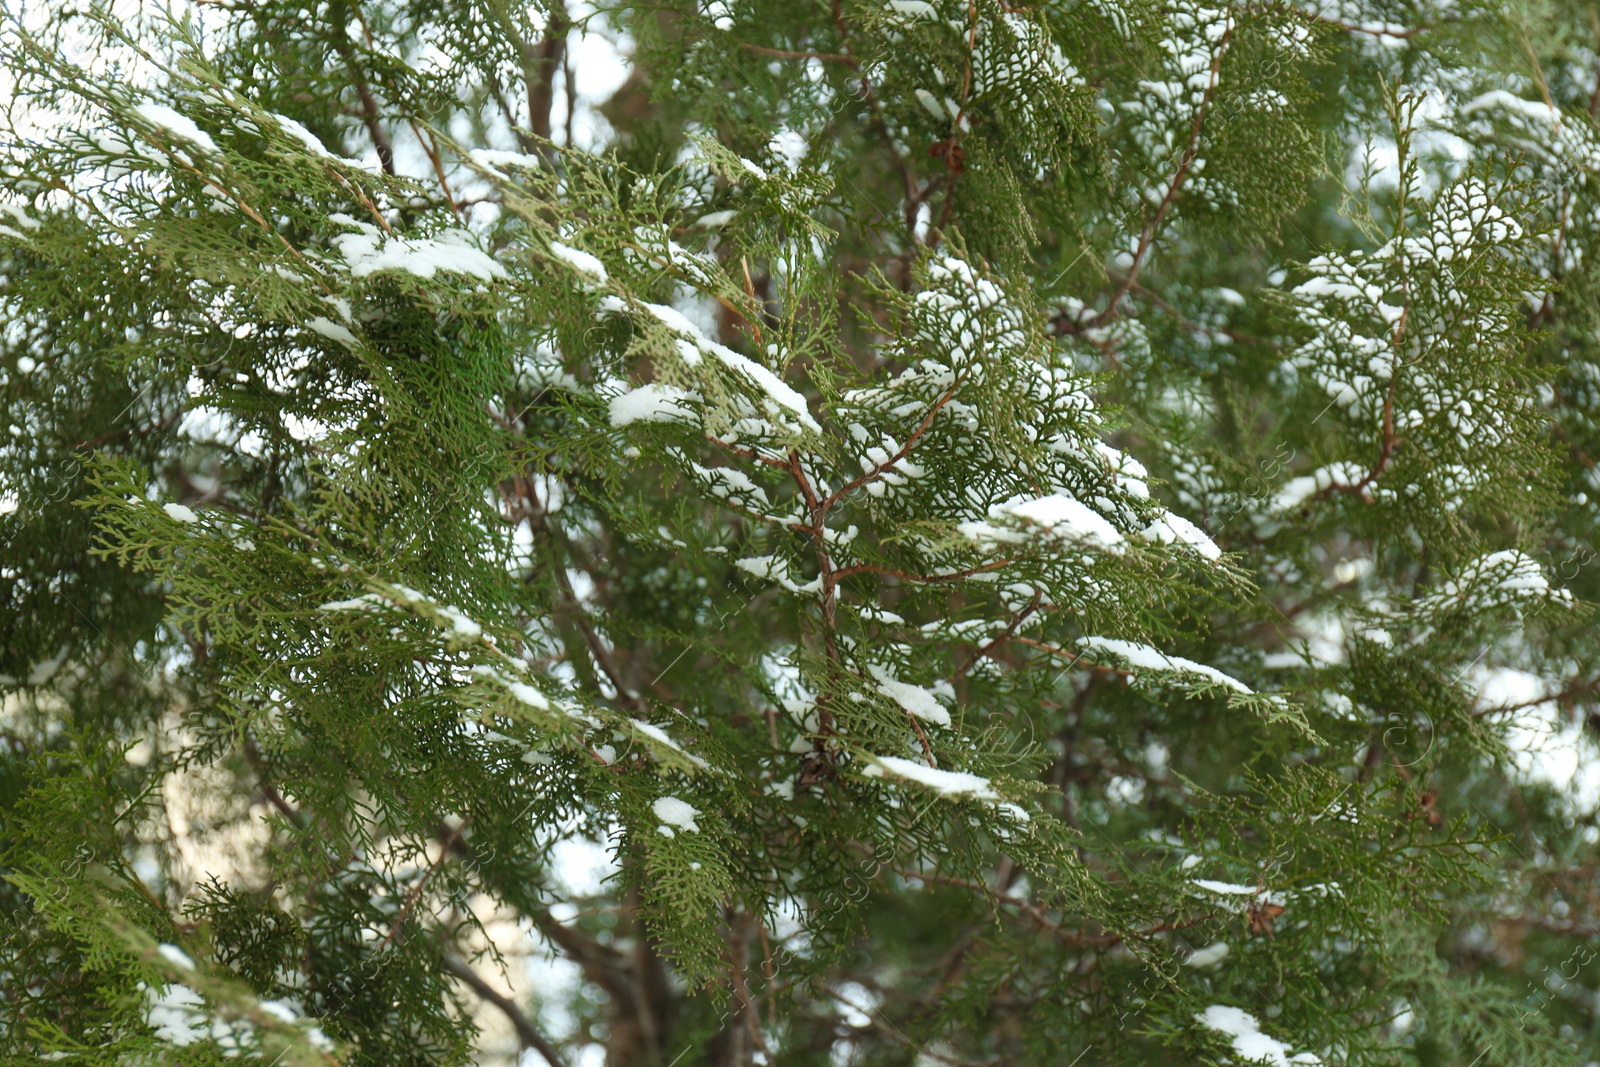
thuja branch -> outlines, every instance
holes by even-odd
[[[1105,309],[1084,323],[1074,323],[1064,318],[1056,320],[1058,331],[1073,333],[1100,328],[1120,315],[1119,305],[1137,282],[1161,226],[1174,204],[1199,155],[1204,123],[1219,81],[1220,67],[1234,31],[1231,19],[1214,52],[1203,97],[1193,116],[1187,142],[1180,157],[1178,165],[1154,213],[1146,217],[1140,232],[1130,266],[1109,300]]]

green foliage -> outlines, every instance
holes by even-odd
[[[709,1],[698,6],[242,1],[177,13],[34,5],[4,23],[8,133],[0,150],[0,909],[0,1062],[452,1064],[604,1054],[609,1064],[1062,1063],[1580,1064],[1596,1058],[1596,802],[1528,771],[1530,721],[1592,765],[1599,652],[1592,625],[1600,400],[1595,261],[1600,64],[1586,7],[1356,3],[1316,14],[1288,4]],[[577,91],[608,41],[627,79],[603,102]],[[521,968],[530,949],[560,956],[570,977],[530,993]],[[575,887],[572,854],[605,855],[603,881]]]

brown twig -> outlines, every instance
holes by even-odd
[[[1595,695],[1600,688],[1600,679],[1591,679],[1571,683],[1559,691],[1516,703],[1483,708],[1474,712],[1472,717],[1479,718],[1516,712],[1547,703],[1569,703],[1584,695]]]
[[[824,512],[854,490],[880,477],[907,456],[929,430],[938,414],[952,401],[965,381],[964,376],[958,376],[949,388],[936,400],[902,446],[892,455],[866,472],[842,486],[823,501]]]
[[[1373,496],[1367,490],[1385,473],[1402,441],[1395,429],[1394,406],[1398,380],[1400,343],[1409,308],[1404,308],[1391,337],[1391,344],[1395,351],[1395,360],[1386,390],[1382,419],[1380,453],[1373,465],[1362,478],[1353,483],[1332,482],[1307,498],[1306,503],[1325,499],[1336,492],[1358,496],[1367,503],[1373,503]]]
[[[851,55],[840,53],[824,53],[808,51],[793,51],[767,47],[748,42],[740,42],[740,47],[755,53],[785,59],[814,59],[825,62],[833,62],[843,64],[855,69],[859,68],[859,62]]]
[[[917,575],[897,569],[874,564],[859,564],[838,570],[835,574],[835,578],[841,578],[859,573],[874,573],[904,581],[919,584],[942,584],[964,580],[979,574],[986,573],[1009,566],[1017,562],[1015,558],[1005,558],[962,570],[941,575]]]
[[[1117,317],[1119,305],[1136,283],[1158,230],[1173,205],[1198,156],[1203,125],[1219,80],[1220,66],[1231,39],[1233,29],[1231,22],[1218,45],[1210,66],[1207,87],[1193,118],[1188,142],[1173,177],[1154,214],[1146,219],[1127,274],[1108,303],[1105,309],[1077,328],[1083,330],[1098,328]]]
[[[450,847],[460,836],[473,819],[470,814],[458,824],[445,839],[441,841],[439,855],[416,885],[408,894],[394,923],[389,931],[376,948],[376,953],[382,953],[402,929],[426,885],[440,868],[449,854]]]
[[[968,661],[954,672],[952,680],[962,678],[1000,642],[1010,639],[1021,625],[1041,607],[1042,595],[1037,589],[1029,604],[1014,615],[1003,631],[976,650]]]
[[[475,994],[501,1011],[511,1023],[518,1037],[521,1048],[536,1050],[551,1067],[565,1067],[564,1061],[551,1043],[541,1034],[528,1017],[511,999],[502,994],[484,979],[467,963],[447,952],[442,959],[444,969],[464,982]]]
[[[332,37],[334,47],[351,73],[362,109],[362,120],[373,143],[384,172],[392,176],[396,173],[393,143],[387,131],[382,127],[378,102],[366,80],[359,73],[359,65],[352,49],[342,34],[336,32]]]
[[[461,217],[461,208],[449,187],[437,143],[432,143],[424,138],[421,130],[415,121],[408,121],[409,126],[431,164],[442,192],[454,215]]]

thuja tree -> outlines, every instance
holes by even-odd
[[[1591,8],[1575,4],[1280,3],[722,0],[577,9],[486,0],[234,0],[171,11],[27,6],[3,30],[8,126],[0,172],[0,672],[1,1055],[8,1062],[457,1064],[480,1056],[479,1022],[509,1027],[527,1062],[637,1064],[1579,1064],[1599,1056],[1595,810],[1517,757],[1532,716],[1587,761],[1600,658],[1591,613],[1599,429],[1600,49]],[[568,984],[505,996],[496,915],[576,967]],[[556,859],[572,840],[608,849],[614,871],[596,895],[567,900]],[[581,99],[573,62],[619,41],[628,75],[609,101]]]

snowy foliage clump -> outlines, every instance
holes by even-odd
[[[1600,412],[1600,53],[1589,8],[1341,0],[1337,5],[717,0],[689,5],[231,1],[172,10],[44,1],[0,23],[0,760],[0,1061],[102,1064],[1016,1064],[1574,1064],[1600,1059],[1599,806],[1599,644]]]

